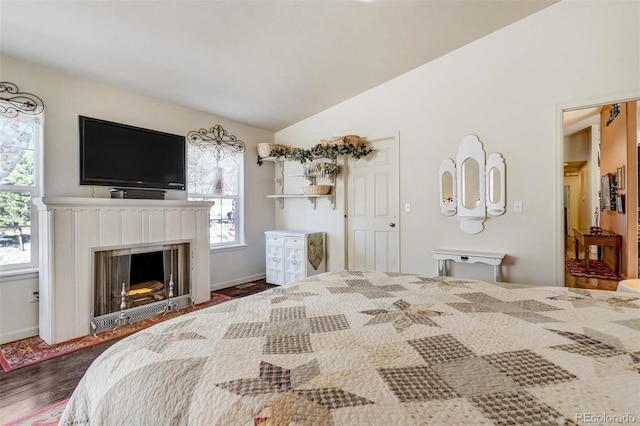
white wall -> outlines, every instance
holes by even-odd
[[[401,271],[436,275],[437,269],[430,252],[437,247],[506,252],[509,256],[504,270],[507,281],[546,285],[561,283],[563,279],[556,264],[563,254],[559,244],[562,228],[560,221],[561,167],[561,115],[558,110],[561,106],[582,101],[589,106],[594,98],[613,97],[621,93],[640,92],[639,35],[640,2],[561,2],[473,43],[327,110],[276,133],[276,142],[299,146],[309,146],[328,136],[347,134],[366,136],[400,133],[400,204],[412,203],[412,213],[401,213]],[[441,159],[455,156],[459,142],[466,134],[477,134],[484,143],[486,152],[501,152],[506,160],[507,212],[502,216],[488,219],[482,233],[473,236],[461,232],[456,218],[441,216],[438,201],[438,170]],[[300,199],[276,213],[276,227],[301,227],[311,208]],[[316,227],[331,229],[330,240],[343,238],[335,230],[339,215],[320,207],[313,215]],[[331,252],[329,270],[344,269],[343,253]],[[523,201],[523,213],[513,213],[512,206],[515,200]],[[341,250],[340,245],[328,245],[331,251]]]
[[[28,303],[30,292],[39,290],[38,273],[30,273],[8,278],[0,278],[0,344],[33,336],[38,334],[38,303]]]
[[[92,197],[92,187],[79,185],[79,161],[78,114],[178,134],[186,135],[189,131],[220,124],[229,132],[245,142],[246,148],[244,175],[245,183],[245,233],[246,247],[231,251],[214,251],[211,256],[211,287],[215,288],[263,277],[265,272],[264,253],[264,231],[273,228],[274,220],[273,203],[265,195],[272,192],[272,170],[255,165],[256,144],[264,142],[273,142],[273,132],[258,129],[198,111],[101,84],[3,55],[0,59],[0,80],[17,84],[20,89],[38,95],[45,103],[44,161],[44,196]],[[4,277],[0,279],[0,344],[17,331],[37,327],[37,304],[28,304],[27,294],[34,282]],[[186,199],[185,191],[168,191],[167,199]],[[109,197],[108,188],[95,186],[95,197]]]

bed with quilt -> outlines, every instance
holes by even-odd
[[[536,424],[575,424],[640,419],[640,299],[633,294],[554,287],[532,287],[441,277],[360,271],[321,274],[293,284],[224,303],[169,320],[139,332],[115,344],[94,361],[79,384],[65,410],[60,424],[145,425],[299,425]]]

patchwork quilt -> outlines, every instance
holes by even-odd
[[[640,421],[640,299],[633,294],[554,287],[531,287],[440,277],[360,271],[321,274],[294,284],[228,302],[170,320],[134,334],[109,348],[91,365],[68,403],[60,424],[146,425],[283,425],[294,424],[327,425],[509,424],[546,425]]]

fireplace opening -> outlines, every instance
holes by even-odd
[[[122,294],[124,284],[126,310],[158,302],[164,301],[169,297],[189,296],[189,243],[180,243],[149,247],[118,248],[113,250],[95,251],[93,318],[117,313],[121,310]]]
[[[152,252],[132,254],[130,260],[129,289],[126,293],[126,300],[127,308],[130,308],[163,300],[167,297],[167,291],[164,283],[167,282],[165,275],[164,261],[165,255],[164,251],[154,251]],[[121,302],[121,294],[118,292],[113,294],[112,301],[112,311],[118,310]]]
[[[132,285],[145,282],[156,281],[164,282],[164,271],[163,264],[164,260],[162,251],[153,251],[155,252],[131,254],[130,281]]]

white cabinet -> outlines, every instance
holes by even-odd
[[[282,285],[288,284],[326,271],[326,233],[322,232],[279,230],[265,231],[266,239],[266,281],[271,284]]]

